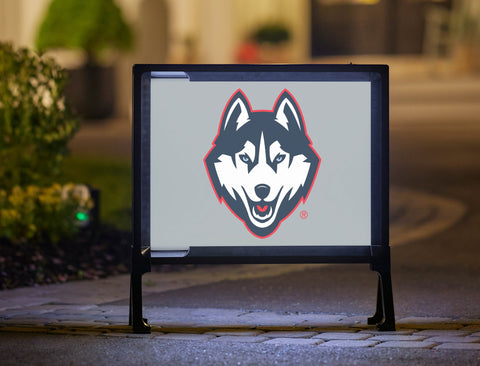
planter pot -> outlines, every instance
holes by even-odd
[[[286,43],[275,44],[261,43],[259,49],[260,63],[287,63],[291,62],[291,53],[290,44]]]
[[[115,86],[114,69],[112,65],[107,67],[98,65],[87,64],[80,68],[68,70],[69,78],[65,90],[66,99],[77,113],[82,117],[86,119],[99,119],[111,117],[113,115],[115,104]]]

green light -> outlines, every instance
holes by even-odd
[[[85,221],[89,219],[87,218],[89,218],[87,213],[81,212],[77,212],[76,217],[79,221]]]

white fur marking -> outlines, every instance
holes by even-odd
[[[282,100],[282,101],[275,117],[275,121],[278,123],[288,131],[289,131],[288,124],[289,122],[286,115],[285,111],[285,107],[288,107],[291,111],[294,116],[294,117],[299,129],[301,130],[301,126],[299,118],[297,114],[293,105],[289,99],[286,98]]]
[[[266,152],[266,148],[265,144],[264,135],[262,131],[260,142],[259,151],[259,158],[258,163],[261,164],[266,163],[267,161]]]
[[[240,107],[240,114],[237,119],[236,123],[237,123],[236,131],[244,125],[249,122],[250,122],[250,116],[248,112],[247,107],[244,103],[240,98],[237,98],[229,110],[227,116],[226,121],[224,127],[224,131],[227,127],[228,123],[230,123],[231,114],[232,114],[238,104]]]
[[[259,160],[256,166],[249,172],[247,164],[241,163],[239,156],[247,152],[253,160],[255,153],[255,146],[248,140],[241,152],[235,154],[233,158],[229,155],[223,154],[219,156],[218,161],[214,165],[221,185],[225,187],[229,195],[235,199],[235,193],[239,196],[244,205],[250,220],[254,225],[260,228],[265,228],[272,224],[276,217],[280,206],[283,201],[291,199],[305,183],[311,164],[303,154],[295,155],[291,163],[289,161],[290,154],[282,149],[279,142],[276,141],[268,147],[270,154],[285,153],[287,156],[282,162],[278,164],[276,172],[266,163],[266,145],[262,134],[259,149]],[[271,188],[268,196],[264,198],[265,203],[273,202],[277,196],[278,198],[276,206],[270,206],[267,214],[262,217],[257,215],[254,210],[249,204],[247,199],[247,195],[253,203],[262,201],[256,196],[255,187],[259,184],[266,184]]]

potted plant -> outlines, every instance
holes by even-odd
[[[67,97],[80,114],[87,118],[105,118],[112,114],[114,107],[114,71],[112,65],[106,66],[104,61],[114,51],[125,51],[131,49],[133,44],[133,38],[131,29],[124,19],[120,8],[115,4],[114,0],[53,0],[40,27],[36,41],[36,45],[39,51],[59,49],[81,50],[86,60],[81,68],[69,70],[70,76],[70,81],[67,85],[66,91]]]
[[[258,27],[253,33],[251,37],[255,43],[259,46],[259,56],[261,62],[289,62],[288,47],[291,37],[291,33],[287,26],[279,22],[273,22],[271,23],[266,23]]]

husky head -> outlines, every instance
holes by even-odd
[[[301,201],[305,202],[315,179],[321,159],[312,147],[306,131],[303,116],[293,96],[286,89],[281,93],[271,111],[253,110],[248,100],[242,91],[238,90],[230,99],[224,110],[217,135],[213,142],[213,146],[204,159],[205,165],[213,188],[220,202],[224,201],[234,215],[242,221],[253,235],[262,238],[270,236],[278,227],[295,209]]]

